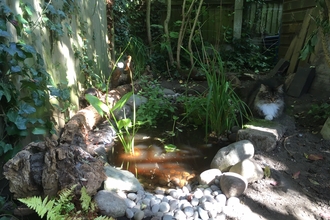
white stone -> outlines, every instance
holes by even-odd
[[[230,167],[245,159],[253,158],[254,154],[254,147],[252,143],[250,141],[246,140],[242,140],[231,144],[226,147],[220,149],[215,156],[212,161],[210,167],[220,169],[222,172],[227,171],[231,168]]]

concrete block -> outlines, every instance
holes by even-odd
[[[292,128],[294,125],[294,121],[291,117],[287,116],[283,116],[277,121],[257,120],[250,122],[246,125],[244,129],[239,130],[237,134],[237,140],[248,140],[252,142],[256,150],[267,151],[267,152],[273,150],[277,146],[277,142],[281,139],[288,127]]]
[[[322,137],[326,140],[330,140],[330,116],[326,121],[322,128],[320,134],[321,132]]]

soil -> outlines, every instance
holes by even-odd
[[[308,114],[312,104],[317,104],[329,102],[329,94],[323,94],[320,90],[319,94],[312,95],[307,93],[298,98],[292,97],[286,97],[286,109],[285,113],[294,118],[295,126],[289,127],[281,140],[275,150],[268,152],[257,151],[254,158],[261,166],[270,168],[270,177],[266,178],[254,183],[250,184],[245,192],[240,198],[241,202],[259,216],[259,219],[272,219],[276,220],[283,219],[289,220],[299,219],[303,220],[314,219],[330,219],[330,140],[323,140],[320,131],[326,119],[315,119],[313,115]],[[195,90],[202,90],[206,86],[205,82],[195,83]],[[180,90],[180,83],[175,84],[171,82],[170,86]],[[163,86],[167,87],[168,83],[163,82]]]

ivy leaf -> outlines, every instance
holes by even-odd
[[[12,145],[4,142],[2,141],[0,141],[0,156],[13,149]]]
[[[20,14],[18,14],[15,16],[18,22],[22,24],[28,24],[28,21],[24,19],[22,15]]]
[[[6,31],[0,30],[0,37],[4,37],[8,39],[10,38],[10,34]]]
[[[11,73],[17,73],[22,71],[22,68],[18,65],[14,66],[12,66],[10,67]]]
[[[36,135],[46,135],[48,132],[49,131],[45,128],[41,127],[37,127],[33,129],[32,133]]]
[[[11,99],[10,88],[8,87],[9,86],[3,83],[0,83],[0,89],[1,87],[0,94],[0,100],[4,94],[5,98],[6,96],[7,102],[10,102]]]
[[[24,119],[23,117],[19,115],[16,119],[16,121],[14,122],[17,127],[19,130],[23,130],[27,129],[26,124],[27,121],[25,117]]]
[[[22,50],[26,52],[26,53],[35,54],[36,54],[36,50],[35,49],[33,46],[24,44],[23,46],[22,44]]]
[[[19,107],[19,111],[18,114],[31,114],[36,112],[36,109],[32,106],[30,105],[25,102],[24,102],[22,103],[21,103]]]
[[[26,13],[30,16],[32,16],[34,11],[33,6],[32,8],[31,4],[27,3],[24,8],[25,8]]]

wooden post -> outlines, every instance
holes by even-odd
[[[234,16],[233,35],[234,38],[239,39],[241,38],[242,20],[243,8],[243,0],[235,0],[235,11]]]

